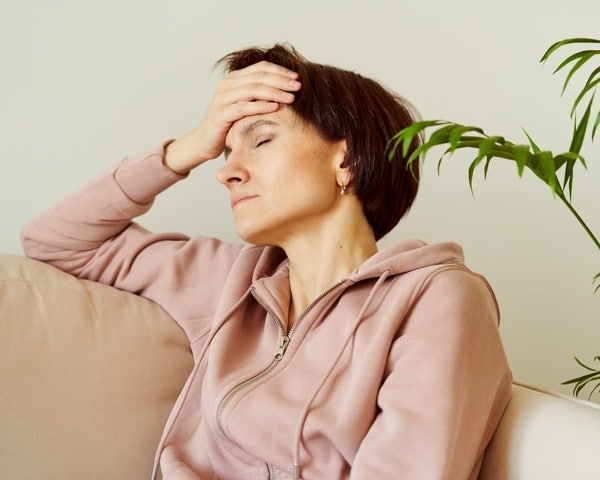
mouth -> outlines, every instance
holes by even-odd
[[[240,204],[247,201],[257,197],[257,195],[244,195],[240,196],[236,196],[231,198],[230,203],[231,208],[233,209]]]

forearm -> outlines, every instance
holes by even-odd
[[[170,185],[183,177],[162,166],[163,145],[153,151],[123,160],[112,170],[96,178],[80,189],[62,200],[25,225],[21,233],[22,245],[26,255],[52,264],[64,270],[78,275],[104,243],[125,230],[134,218],[148,211],[155,196]]]

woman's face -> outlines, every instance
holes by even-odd
[[[235,123],[228,132],[226,139],[226,163],[217,173],[218,180],[230,190],[231,206],[235,220],[237,233],[243,240],[253,244],[286,246],[290,242],[304,238],[319,238],[331,228],[331,214],[339,199],[339,190],[336,177],[337,167],[343,163],[345,151],[345,142],[328,142],[322,139],[313,128],[300,120],[289,107],[282,107],[277,111],[269,114],[246,117]]]

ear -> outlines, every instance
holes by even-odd
[[[334,144],[334,165],[336,176],[336,181],[339,186],[345,186],[349,185],[352,179],[352,175],[347,160],[346,162],[347,154],[347,144],[345,139],[342,139]]]

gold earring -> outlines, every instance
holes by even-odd
[[[346,184],[342,183],[341,190],[340,188],[340,193],[341,195],[345,195],[346,191]]]

